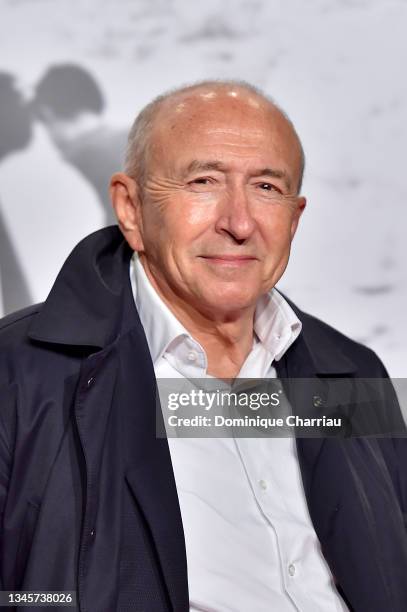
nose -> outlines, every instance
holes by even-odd
[[[248,239],[253,233],[257,224],[253,216],[249,199],[243,185],[235,185],[229,187],[226,191],[222,200],[218,205],[218,216],[216,224],[216,232],[223,233],[229,234],[237,243],[242,243]]]

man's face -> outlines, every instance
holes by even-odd
[[[148,276],[170,302],[175,299],[193,310],[214,318],[235,317],[254,306],[259,296],[270,290],[280,278],[287,264],[292,240],[305,200],[295,196],[299,175],[300,161],[298,145],[287,121],[277,112],[255,97],[238,90],[234,92],[206,92],[182,99],[169,109],[162,110],[156,124],[147,162],[145,183],[139,213],[139,228],[141,239],[137,247]]]

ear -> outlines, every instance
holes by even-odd
[[[126,240],[134,251],[144,251],[144,246],[142,236],[142,225],[141,204],[139,188],[135,180],[123,172],[118,172],[113,175],[111,179],[109,188],[110,196],[115,213],[118,220],[118,224]]]
[[[301,216],[306,206],[306,198],[302,196],[298,197],[297,206],[297,207],[293,215],[293,218],[291,224],[291,240],[293,239],[297,229],[299,222]]]

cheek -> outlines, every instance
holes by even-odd
[[[147,256],[153,261],[157,267],[166,269],[172,275],[178,275],[179,271],[188,269],[190,256],[196,246],[196,240],[197,236],[196,227],[196,223],[191,222],[190,216],[186,218],[183,216],[165,213],[158,215],[153,215],[147,219],[144,244]]]
[[[216,211],[216,198],[211,194],[192,194],[178,193],[175,195],[167,194],[158,201],[156,197],[145,203],[145,209],[143,217],[143,221],[146,233],[150,235],[156,233],[161,235],[165,232],[170,236],[183,236],[190,234],[199,233],[201,229],[208,226],[213,218]]]
[[[216,194],[208,192],[209,193],[183,193],[179,198],[177,204],[173,211],[179,222],[182,217],[182,223],[188,226],[192,230],[197,227],[198,230],[202,227],[207,226],[216,219],[219,198]]]
[[[289,246],[291,241],[291,231],[293,216],[290,211],[284,210],[279,211],[274,211],[267,217],[263,218],[262,229],[263,238],[267,246],[268,251],[272,253],[278,250],[283,250]]]
[[[183,202],[184,205],[167,211],[162,221],[163,226],[160,231],[162,236],[173,249],[181,258],[183,253],[187,256],[199,249],[202,243],[201,238],[206,242],[208,235],[207,230],[214,226],[214,218],[212,206],[205,205],[201,202]]]

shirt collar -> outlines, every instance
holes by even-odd
[[[173,343],[182,336],[187,337],[191,337],[189,333],[171,311],[155,290],[148,278],[136,251],[130,260],[130,279],[134,298],[141,322],[144,328],[153,363],[155,364],[170,346]]]
[[[284,354],[296,339],[300,333],[302,328],[302,323],[288,303],[280,293],[274,287],[266,294],[260,297],[256,306],[254,321],[254,330],[264,347],[271,355],[273,359],[278,361]]]
[[[135,302],[147,339],[153,363],[156,364],[162,355],[181,337],[192,338],[191,335],[171,311],[155,290],[148,278],[136,251],[131,258],[130,267],[130,279]],[[279,360],[301,332],[302,324],[286,300],[274,287],[270,292],[260,297],[256,306],[254,321],[254,331],[262,345],[270,354],[271,360]]]

